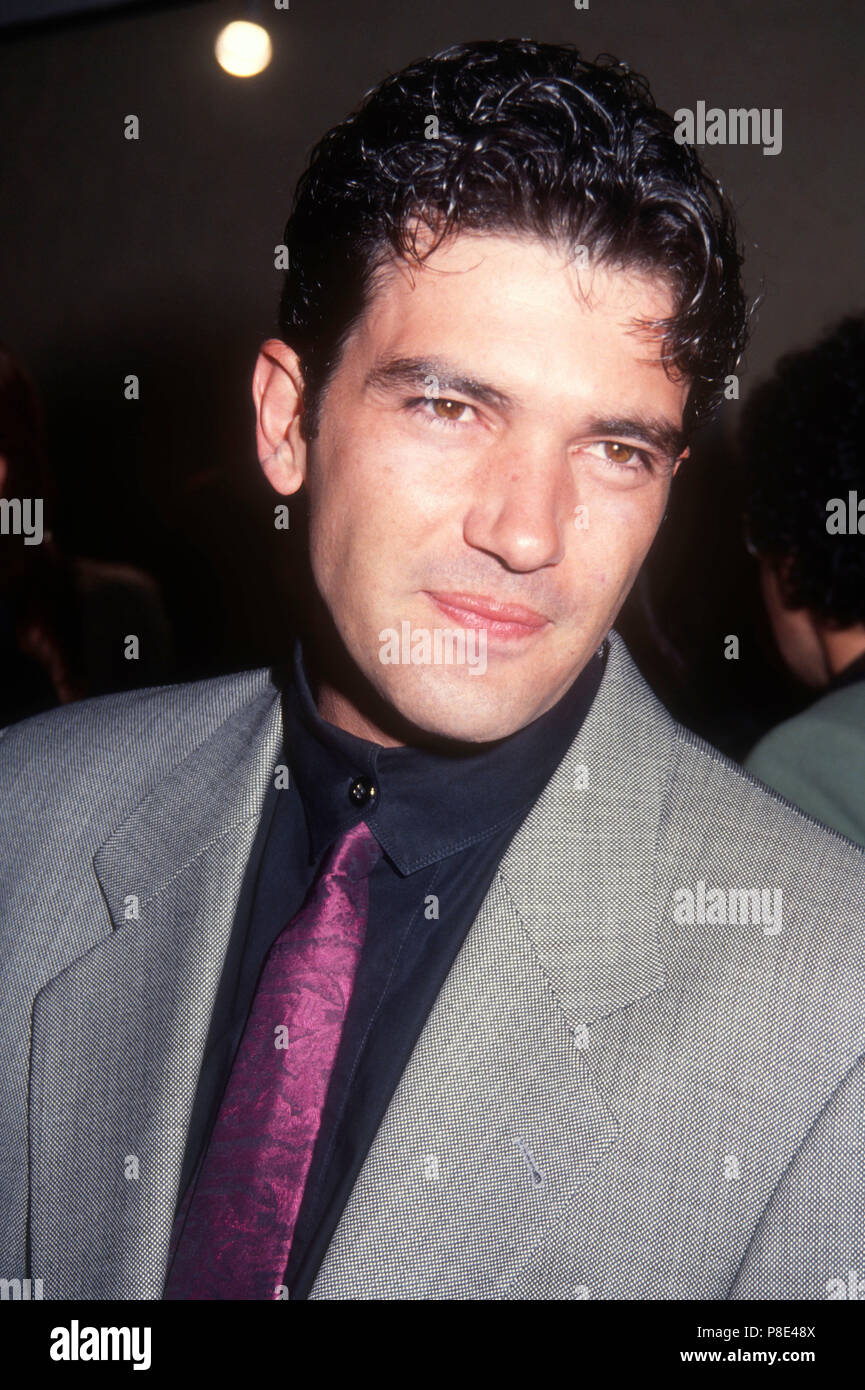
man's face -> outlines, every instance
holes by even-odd
[[[663,317],[673,310],[665,283],[620,270],[577,270],[552,248],[535,239],[462,233],[437,250],[420,269],[391,265],[349,341],[323,398],[318,437],[299,451],[309,499],[311,564],[319,590],[351,659],[389,705],[422,729],[461,740],[482,741],[507,736],[537,718],[560,698],[606,636],[637,574],[664,514],[677,454],[688,384],[671,381],[660,364],[660,340],[634,331],[634,319]],[[402,634],[404,622],[411,633],[468,632],[465,664],[442,658],[418,664],[381,660],[389,631]],[[481,609],[498,605],[517,606],[498,623]],[[479,625],[487,631],[485,668],[479,660]]]

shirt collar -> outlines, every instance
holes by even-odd
[[[411,873],[475,843],[527,813],[575,737],[594,699],[606,661],[606,641],[555,705],[524,728],[503,739],[480,746],[477,752],[452,754],[413,746],[391,748],[357,737],[319,717],[303,663],[302,640],[295,639],[282,699],[285,742],[290,776],[300,792],[309,831],[311,860],[316,860],[328,844],[358,822],[365,819],[389,858],[402,874]],[[368,778],[376,788],[375,802],[360,807],[351,801],[349,788],[360,778]]]

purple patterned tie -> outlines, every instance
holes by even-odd
[[[205,1156],[176,1217],[173,1242],[177,1248],[163,1294],[163,1299],[279,1299],[297,1217],[364,938],[368,904],[368,876],[382,850],[364,821],[350,829],[329,851],[303,905],[273,945],[266,960]]]

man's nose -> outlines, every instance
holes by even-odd
[[[464,524],[464,539],[469,546],[496,555],[510,570],[526,572],[559,563],[564,556],[568,532],[578,500],[573,472],[565,451],[558,451],[548,442],[537,441],[534,445],[502,452],[495,458],[487,457],[484,468],[475,474],[472,481],[473,493],[467,508]]]

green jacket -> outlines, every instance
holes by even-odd
[[[757,743],[743,762],[747,770],[808,814],[856,842],[865,846],[865,679],[860,679],[825,695],[801,713],[775,727]]]

